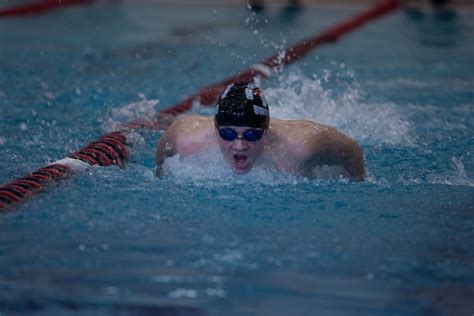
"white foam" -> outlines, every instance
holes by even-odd
[[[121,125],[129,123],[136,119],[151,118],[157,116],[158,112],[157,105],[159,104],[159,100],[141,100],[143,101],[134,102],[121,107],[112,109],[109,111],[108,120],[105,124],[105,130],[115,130]],[[143,95],[138,97],[144,97]]]
[[[186,157],[181,157],[177,155],[166,159],[163,166],[164,173],[178,182],[186,183],[187,184],[192,183],[197,186],[216,187],[226,186],[230,184],[241,183],[262,183],[267,185],[296,184],[311,181],[310,179],[303,177],[275,170],[272,166],[263,165],[258,163],[246,174],[236,174],[224,159],[221,153],[218,149],[214,149],[190,156]],[[347,183],[348,179],[342,177],[345,173],[342,167],[334,166],[318,166],[313,169],[312,175],[320,180],[339,180]]]
[[[276,171],[265,166],[260,165],[256,165],[251,169],[249,173],[241,175],[233,172],[231,168],[224,159],[220,151],[217,149],[207,151],[194,155],[186,157],[181,157],[178,155],[166,159],[163,168],[165,174],[170,176],[178,181],[182,181],[186,183],[192,182],[198,185],[211,185],[224,186],[230,183],[240,183],[253,182],[271,184],[293,183],[299,179],[296,176]]]
[[[451,161],[454,169],[451,173],[445,174],[432,174],[428,176],[429,183],[436,184],[443,184],[457,186],[463,186],[474,187],[474,180],[469,177],[465,169],[465,167],[462,161],[462,158],[456,157],[451,157]]]
[[[89,164],[78,159],[71,158],[67,157],[57,161],[49,165],[56,164],[61,164],[69,166],[72,170],[77,171],[82,171],[86,169],[91,166]]]
[[[364,93],[355,80],[352,71],[341,68],[334,71],[325,70],[322,74],[308,78],[296,71],[292,71],[281,79],[278,86],[271,88],[263,89],[270,105],[271,116],[283,119],[306,119],[336,127],[358,141],[373,144],[406,145],[413,145],[413,140],[409,120],[398,109],[395,104],[387,102],[367,102],[364,98]],[[333,83],[328,87],[332,77],[345,77],[347,78],[334,87]]]

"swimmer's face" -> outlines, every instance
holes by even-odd
[[[246,140],[249,139],[253,140],[255,136],[262,135],[264,129],[256,129],[247,127],[225,126],[221,126],[216,129],[217,138],[219,146],[224,158],[231,167],[235,173],[242,174],[246,173],[251,170],[259,156],[262,154],[264,146],[263,145],[263,137],[254,141]],[[228,137],[233,135],[232,130],[237,134],[235,139],[231,140],[234,137]],[[223,135],[227,140],[220,136]]]

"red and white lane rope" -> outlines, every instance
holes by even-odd
[[[228,84],[239,81],[253,81],[256,77],[265,78],[270,76],[273,71],[282,65],[292,63],[300,59],[317,47],[327,43],[336,41],[344,35],[368,22],[397,9],[401,4],[396,0],[384,0],[373,7],[343,22],[332,27],[316,36],[305,40],[292,46],[282,53],[275,54],[258,64],[252,66],[231,77],[202,89],[178,103],[159,112],[158,118],[141,118],[126,125],[125,128],[142,128],[161,129],[170,123],[174,117],[191,109],[194,102],[198,101],[204,105],[210,106],[216,103],[219,95]],[[81,171],[91,165],[107,166],[112,165],[122,166],[128,157],[127,141],[126,132],[121,131],[107,134],[66,158],[41,168],[34,172],[0,187],[0,210],[12,210],[12,206],[24,200],[35,193],[42,191],[47,184],[66,178],[72,173]]]
[[[0,187],[0,213],[2,209],[7,210],[11,206],[22,201],[36,193],[42,191],[46,185],[66,178],[73,173],[79,172],[93,165],[105,166],[114,165],[123,166],[124,162],[128,157],[128,150],[126,146],[126,137],[122,134],[118,132],[113,132],[103,136],[98,140],[91,143],[85,147],[65,158],[43,167],[32,173],[15,180],[5,185]]]

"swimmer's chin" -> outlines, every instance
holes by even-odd
[[[236,174],[245,174],[249,172],[252,168],[253,167],[249,165],[245,165],[243,166],[236,163],[232,167],[233,172]]]
[[[232,167],[233,172],[237,174],[245,174],[249,172],[252,168],[252,166],[247,164],[243,165],[238,163],[234,163],[234,164]]]
[[[239,174],[244,174],[248,173],[251,169],[252,168],[238,169],[234,167],[233,170],[234,173]]]

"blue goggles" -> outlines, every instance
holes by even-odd
[[[238,133],[233,129],[231,128],[219,128],[218,130],[221,138],[227,141],[234,141],[235,139],[245,139],[245,140],[250,142],[254,142],[258,140],[263,136],[264,130],[256,129],[250,129],[246,130],[240,138],[238,137]]]

